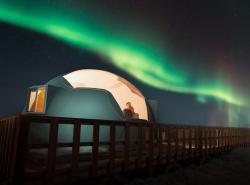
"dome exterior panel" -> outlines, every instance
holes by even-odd
[[[84,91],[80,89],[72,90],[63,90],[60,88],[54,89],[53,96],[48,98],[50,99],[46,113],[47,116],[66,117],[82,118],[89,119],[93,119],[116,120],[122,120],[123,118],[122,112],[119,109],[119,107],[114,99],[110,93],[106,91],[101,91],[97,89],[84,89]]]

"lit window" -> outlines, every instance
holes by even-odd
[[[40,113],[44,112],[45,96],[46,91],[45,87],[40,87],[37,89],[33,89],[30,91],[29,102],[28,112],[36,112]]]
[[[28,111],[31,112],[35,112],[35,108],[36,94],[37,94],[36,90],[32,90],[30,91],[29,106]]]

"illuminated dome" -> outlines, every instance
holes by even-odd
[[[90,69],[84,69],[82,70],[74,71],[74,72],[67,74],[63,76],[71,85],[74,88],[90,88],[103,89],[109,91],[113,96],[119,105],[121,109],[122,110],[126,109],[126,104],[127,102],[131,102],[132,106],[134,107],[134,111],[138,114],[140,120],[141,119],[148,120],[147,108],[144,96],[141,93],[135,86],[123,78],[115,74],[106,71]]]
[[[59,117],[81,118],[86,119],[119,120],[136,119],[145,120],[149,120],[148,109],[145,99],[141,92],[133,85],[125,79],[115,74],[106,71],[90,69],[83,69],[56,77],[43,85],[29,87],[29,90],[27,104],[22,114],[32,114]]]
[[[27,115],[58,117],[87,119],[124,121],[149,123],[147,121],[152,120],[152,114],[147,115],[151,110],[147,105],[144,97],[138,89],[128,81],[121,77],[109,72],[99,70],[87,69],[83,69],[59,76],[54,78],[43,85],[33,86],[29,88],[26,105],[23,110],[22,114]],[[30,127],[30,139],[35,142],[49,143],[49,124],[39,123]],[[72,143],[74,126],[70,124],[63,124],[58,128],[59,130],[58,141],[64,143]],[[85,141],[92,137],[92,125],[82,125],[81,129],[85,129],[86,133],[84,136],[83,141]],[[110,135],[106,128],[101,127],[99,139],[102,141],[109,139]],[[116,134],[118,138],[124,138],[124,128],[121,127],[116,129]],[[131,129],[130,136],[136,138],[138,133],[134,130]],[[72,147],[66,147],[60,152],[72,152]],[[81,148],[82,152],[88,152],[92,150],[85,146]],[[35,148],[32,152],[42,153],[45,152]],[[107,150],[104,145],[101,149]]]

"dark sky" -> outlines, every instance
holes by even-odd
[[[249,80],[250,74],[249,65],[250,51],[250,2],[233,0],[202,1],[183,0],[179,1],[128,0],[124,1],[106,0],[101,2],[93,1],[51,1],[46,2],[51,6],[58,3],[67,8],[88,9],[95,18],[102,16],[105,24],[111,20],[112,24],[122,33],[123,29],[129,27],[131,33],[135,33],[134,37],[142,35],[143,38],[147,37],[147,43],[153,42],[155,46],[159,45],[161,52],[166,52],[180,64],[187,70],[194,74],[195,80],[199,80],[199,74],[208,79],[213,78],[218,74],[231,83],[233,88],[237,89],[244,94],[249,94],[250,90]],[[229,109],[230,105],[222,107],[214,99],[204,104],[197,102],[194,95],[171,92],[164,90],[160,90],[143,83],[124,71],[117,68],[106,59],[94,52],[75,47],[49,36],[34,31],[9,24],[5,22],[0,22],[0,82],[1,86],[0,97],[0,115],[7,115],[20,112],[25,104],[27,88],[33,85],[44,84],[53,77],[79,69],[86,68],[94,68],[106,70],[116,73],[126,78],[138,87],[148,99],[157,99],[159,106],[159,122],[194,124],[216,124],[225,125],[229,120]],[[237,121],[248,123],[248,115],[241,119],[238,114]],[[137,28],[141,31],[136,33]]]

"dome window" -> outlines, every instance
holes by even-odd
[[[28,112],[41,113],[45,112],[44,111],[45,104],[46,88],[45,86],[40,86],[42,87],[35,88],[31,88],[29,93]]]

